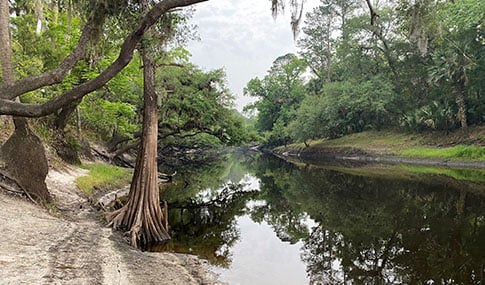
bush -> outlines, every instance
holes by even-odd
[[[397,96],[390,81],[385,78],[379,76],[367,81],[359,82],[335,82],[325,85],[322,90],[322,94],[318,96],[309,96],[304,99],[296,113],[296,118],[292,124],[288,128],[292,138],[302,141],[309,139],[320,138],[336,138],[347,134],[359,132],[372,129],[379,129],[394,124],[395,120],[392,111],[396,109],[394,105]]]
[[[429,104],[409,114],[405,115],[401,118],[401,126],[408,130],[421,132],[427,130],[443,130],[448,131],[457,128],[459,122],[456,116],[456,106],[446,101],[444,102],[433,101]]]

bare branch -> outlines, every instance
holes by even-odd
[[[161,67],[169,66],[176,67],[184,68],[185,66],[181,64],[175,63],[160,63],[155,65],[156,68]],[[140,66],[140,69],[143,69],[144,67],[144,65]]]
[[[370,24],[373,26],[375,23],[376,19],[378,16],[378,15],[375,11],[370,1],[371,0],[366,0],[366,3],[369,9],[371,19],[370,20]]]

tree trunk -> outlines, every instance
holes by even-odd
[[[14,81],[13,70],[11,67],[11,51],[10,44],[9,21],[9,5],[7,0],[0,0],[0,60],[2,73],[1,74],[2,82],[2,86]],[[1,115],[0,119],[2,123],[7,123],[7,117]]]
[[[39,202],[51,202],[51,197],[45,182],[48,171],[48,165],[44,147],[40,139],[29,127],[27,119],[22,117],[14,117],[15,131],[1,148],[2,157],[6,164],[6,168],[16,181],[24,190],[29,195]],[[9,26],[9,6],[7,0],[0,0],[0,58],[2,70],[2,86],[11,86],[15,80],[14,76],[11,53]]]
[[[76,123],[77,129],[76,127],[77,133],[78,138],[81,138],[82,134],[81,116],[81,115],[80,111],[79,106],[76,106],[76,110],[75,108],[76,114]]]
[[[145,50],[142,52],[144,68],[144,111],[141,144],[138,154],[135,169],[129,194],[129,200],[122,208],[111,213],[107,217],[108,222],[115,228],[122,228],[130,231],[131,243],[134,247],[145,246],[149,244],[158,243],[168,240],[170,237],[165,226],[167,222],[161,210],[159,196],[157,169],[157,147],[158,125],[157,95],[155,91],[155,66],[152,56]]]
[[[457,113],[458,119],[459,119],[461,124],[461,128],[467,128],[468,124],[467,125],[466,106],[466,91],[465,82],[461,81],[459,84],[458,92],[456,102],[458,106],[458,115]]]
[[[77,108],[80,103],[81,103],[82,99],[81,99],[73,101],[69,104],[66,105],[61,108],[60,112],[58,112],[54,123],[56,129],[60,130],[64,130],[65,129],[72,114]]]
[[[330,35],[331,27],[331,20],[327,21],[327,32],[328,38],[327,36],[326,51],[326,57],[327,73],[327,82],[330,83],[332,82],[332,78],[331,63],[332,63],[331,56],[332,56],[331,47],[330,41],[331,41]]]
[[[13,84],[14,80],[13,68],[12,67],[11,52],[9,22],[10,15],[9,14],[9,7],[8,0],[0,0],[0,58],[2,66],[2,85],[7,86]]]

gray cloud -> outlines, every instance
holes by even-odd
[[[243,95],[243,88],[251,78],[264,76],[274,60],[279,56],[291,52],[297,52],[290,27],[288,15],[283,15],[274,20],[271,15],[269,0],[212,0],[197,5],[192,22],[197,25],[201,41],[190,42],[188,48],[191,53],[193,62],[205,69],[225,68],[227,74],[228,86],[236,97],[237,110],[241,110],[245,104],[249,103],[252,99]],[[309,11],[314,4],[307,3],[305,10]]]

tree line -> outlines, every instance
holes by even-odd
[[[297,43],[299,50],[298,54],[289,54],[278,57],[264,77],[252,79],[245,88],[245,94],[258,98],[255,103],[246,107],[246,111],[256,115],[256,127],[269,145],[279,145],[291,142],[307,142],[312,139],[339,137],[348,134],[372,129],[397,128],[407,131],[452,130],[473,125],[482,125],[485,121],[484,75],[485,33],[485,5],[483,1],[462,0],[458,1],[438,1],[428,0],[406,1],[384,1],[374,6],[370,1],[340,0],[321,0],[319,6],[308,13]]]

